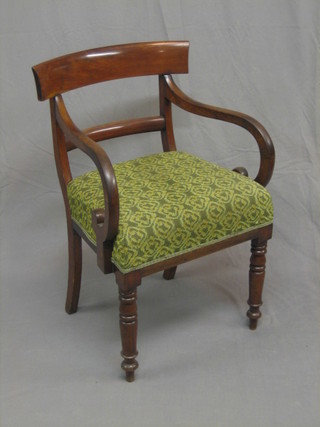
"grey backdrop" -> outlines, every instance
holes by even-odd
[[[320,425],[319,394],[319,207],[320,41],[318,0],[55,0],[0,0],[0,50],[1,232],[1,351],[0,355],[1,393],[0,422],[1,427],[22,426],[209,426],[314,427]],[[248,331],[246,319],[247,279],[250,246],[246,244],[180,267],[174,282],[164,282],[159,274],[146,278],[139,290],[139,368],[135,384],[126,384],[120,369],[117,290],[113,277],[103,276],[97,268],[94,255],[86,248],[79,312],[71,317],[64,313],[67,267],[66,229],[63,204],[55,169],[51,139],[48,103],[37,102],[31,66],[47,59],[77,50],[126,42],[165,39],[190,39],[190,75],[175,78],[185,91],[199,100],[248,113],[263,123],[273,138],[277,156],[274,176],[268,188],[274,198],[275,212],[274,237],[269,246],[262,321],[255,333]],[[198,119],[174,110],[177,146],[228,167],[246,165],[253,177],[257,170],[258,153],[253,139],[241,129],[204,119]],[[79,122],[85,127],[100,120],[111,120],[157,112],[157,80],[147,77],[145,87],[141,78],[70,93],[67,102]],[[104,144],[114,162],[161,150],[159,135],[147,135]],[[75,175],[92,168],[90,161],[73,152],[72,163]]]

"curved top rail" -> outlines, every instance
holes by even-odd
[[[72,53],[38,64],[32,68],[35,78],[39,100],[45,100],[73,89],[105,81],[137,76],[178,73],[188,73],[188,59],[189,41],[159,41],[127,44],[104,47]]]

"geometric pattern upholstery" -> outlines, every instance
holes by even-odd
[[[273,209],[271,197],[265,188],[251,179],[190,154],[173,151],[147,156],[113,165],[118,186],[120,211],[119,222],[119,231],[113,246],[112,261],[123,274],[160,261],[239,234],[271,224],[273,220]],[[99,173],[95,170],[73,179],[68,185],[67,189],[70,205],[72,218],[92,242],[96,243],[96,238],[91,222],[91,213],[95,209],[104,207],[102,186]]]

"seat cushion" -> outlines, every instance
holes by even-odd
[[[266,189],[251,179],[184,152],[166,152],[136,159],[113,165],[119,192],[120,215],[119,220],[119,231],[114,243],[112,261],[122,273],[126,273],[192,250],[273,223],[273,209],[271,197]],[[96,237],[91,224],[91,210],[104,207],[102,187],[98,171],[92,171],[73,179],[68,185],[67,189],[70,203],[72,218],[92,242],[96,243]]]

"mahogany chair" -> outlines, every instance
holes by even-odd
[[[165,41],[129,44],[99,48],[74,53],[47,61],[33,67],[39,101],[50,99],[52,131],[56,165],[65,204],[68,231],[69,265],[66,311],[70,314],[77,311],[80,289],[82,261],[82,239],[96,252],[98,265],[105,274],[114,273],[120,296],[120,326],[122,345],[123,368],[128,381],[134,381],[134,373],[138,366],[136,342],[137,336],[137,288],[141,283],[142,277],[164,270],[164,279],[173,279],[178,265],[248,240],[252,240],[249,279],[249,309],[247,313],[251,330],[255,329],[261,314],[260,309],[265,270],[267,240],[272,236],[273,209],[270,195],[264,188],[272,176],[275,158],[273,144],[266,130],[254,119],[241,113],[199,103],[183,93],[174,82],[171,73],[188,73],[188,55],[189,43],[185,41]],[[160,113],[155,116],[109,123],[82,130],[74,124],[67,111],[62,94],[81,87],[110,80],[157,74],[159,81]],[[228,170],[185,152],[176,151],[171,109],[172,104],[194,114],[235,124],[247,130],[257,142],[260,153],[260,166],[256,179],[250,179],[244,167]],[[156,131],[160,131],[163,152],[113,165],[105,151],[97,142],[121,136]],[[67,153],[77,147],[92,159],[97,169],[76,178],[72,177]]]

